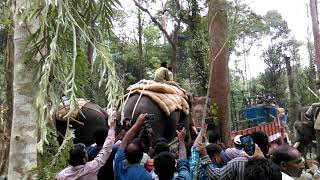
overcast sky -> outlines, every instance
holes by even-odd
[[[291,33],[298,41],[306,42],[306,38],[308,35],[307,30],[309,25],[311,25],[311,19],[307,15],[308,12],[306,3],[308,3],[308,0],[248,0],[244,1],[258,14],[263,15],[269,10],[276,10],[282,15],[283,19],[287,21],[289,29],[291,29]],[[256,48],[252,51],[248,61],[249,65],[250,74],[247,75],[253,77],[258,75],[265,70],[265,65],[260,58],[261,52],[262,49],[266,49],[266,47],[263,47],[258,50]],[[308,58],[306,46],[302,46],[300,49],[300,53],[302,58],[302,64],[308,64]],[[234,66],[232,60],[230,62],[230,67],[233,68]],[[244,66],[242,63],[242,67]],[[310,31],[311,33],[311,26]]]
[[[307,14],[308,12],[306,3],[310,0],[241,0],[250,6],[257,14],[261,15],[265,15],[267,11],[272,10],[277,10],[287,22],[289,27],[291,30],[291,35],[295,37],[296,39],[305,43],[307,35],[307,28],[311,25],[311,21]],[[259,48],[253,48],[248,60],[249,68],[248,78],[257,76],[265,70],[265,65],[260,58],[262,51],[267,48],[266,46]],[[137,22],[136,17],[128,17],[126,21],[125,33],[137,33],[133,32],[136,28],[131,27],[135,27]],[[122,7],[127,11],[132,11],[136,8],[131,0],[123,0]],[[302,64],[308,64],[308,58],[306,46],[302,46],[300,49],[300,53],[302,58]],[[160,1],[157,1],[157,6],[147,7],[152,11],[161,7]],[[230,68],[234,68],[234,56],[231,56],[230,64]],[[244,68],[244,64],[239,64],[240,68]],[[168,25],[168,30],[172,29],[169,24]],[[310,26],[310,32],[312,30]],[[147,20],[149,18],[146,16]]]

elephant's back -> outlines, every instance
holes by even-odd
[[[129,118],[133,117],[133,120],[135,120],[140,114],[145,113],[151,114],[155,114],[155,117],[164,118],[166,118],[166,116],[160,108],[158,104],[149,97],[142,95],[140,98],[140,94],[136,94],[130,96],[124,107],[124,116],[125,118]],[[133,112],[134,114],[132,117]],[[136,109],[135,107],[136,105]]]
[[[104,119],[104,121],[107,117],[107,114],[99,105],[94,103],[89,102],[85,104],[84,104],[81,109],[82,111],[84,110],[96,113],[96,115],[100,118]]]

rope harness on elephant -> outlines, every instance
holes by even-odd
[[[140,94],[138,99],[136,103],[132,112],[131,119],[132,120],[137,106],[144,92],[146,86],[144,86],[141,93]],[[130,91],[131,91],[131,90],[130,89]],[[130,122],[131,124],[131,121]]]
[[[138,94],[139,92],[139,97],[134,107],[133,111],[131,115],[131,119],[133,118],[137,107],[142,96],[142,95],[147,96],[153,100],[163,111],[169,117],[171,113],[177,110],[183,111],[185,114],[189,114],[190,107],[187,101],[188,98],[183,91],[174,86],[163,83],[160,83],[149,80],[142,80],[137,83],[130,86],[126,89],[130,92],[124,96],[127,96],[126,100],[122,107],[121,115],[124,117],[123,114],[124,115],[123,109],[127,103],[127,102],[129,98],[132,94]],[[123,122],[123,119],[120,121]]]

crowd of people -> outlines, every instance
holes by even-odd
[[[177,143],[169,142],[164,138],[156,139],[145,145],[139,137],[139,133],[146,123],[145,121],[148,114],[141,114],[131,128],[121,131],[116,137],[116,119],[113,120],[107,133],[106,128],[98,129],[94,132],[95,144],[88,147],[82,144],[76,144],[70,152],[69,165],[55,176],[57,180],[88,180],[105,179],[128,180],[174,180],[187,180],[191,179],[204,180],[208,179],[229,180],[290,180],[300,177],[304,169],[305,162],[298,150],[286,144],[281,145],[269,148],[268,136],[263,132],[254,132],[245,136],[251,140],[251,148],[244,141],[244,136],[238,135],[234,137],[232,147],[227,147],[219,141],[217,136],[207,137],[207,125],[203,124],[194,141],[186,143],[186,129],[177,130]],[[160,68],[156,70],[154,78],[155,82],[162,82],[180,87],[173,79],[171,70],[168,68],[166,63],[162,63]],[[264,102],[272,104],[274,97],[268,96]],[[314,178],[320,177],[320,170],[315,172]],[[260,100],[257,95],[256,101]],[[147,150],[146,146],[151,147]]]
[[[179,180],[186,179],[225,179],[248,180],[254,179],[265,180],[292,179],[300,176],[304,168],[304,162],[298,150],[293,147],[284,144],[270,150],[269,147],[268,136],[262,132],[255,132],[249,135],[255,144],[254,153],[250,155],[247,154],[243,143],[240,136],[234,137],[234,147],[227,148],[215,138],[206,138],[206,124],[202,127],[195,140],[191,144],[185,143],[186,131],[184,128],[177,132],[178,144],[178,151],[171,147],[171,143],[164,138],[156,139],[150,148],[148,152],[145,152],[145,146],[139,138],[136,138],[139,133],[140,129],[144,124],[146,114],[141,114],[137,119],[134,125],[126,132],[122,132],[115,138],[116,119],[112,122],[108,132],[98,129],[94,134],[96,144],[86,147],[81,144],[76,144],[70,152],[69,166],[64,169],[56,175],[57,180],[81,179],[85,180],[98,179],[137,180],[150,179],[168,180],[175,179]]]

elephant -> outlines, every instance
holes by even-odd
[[[177,110],[171,113],[169,117],[165,114],[158,104],[149,97],[144,95],[143,94],[139,100],[140,94],[132,94],[125,103],[123,107],[123,115],[122,119],[126,119],[132,121],[131,125],[135,122],[138,116],[143,113],[154,114],[154,118],[148,122],[152,129],[154,134],[153,138],[154,140],[158,138],[163,137],[170,141],[174,138],[177,129],[179,125],[185,127],[188,136],[186,139],[190,138],[190,115],[187,115],[182,112],[183,111]],[[148,140],[143,140],[146,146],[145,149],[150,145]],[[188,101],[189,107],[191,107],[190,101]],[[132,115],[134,108],[135,110],[133,116]],[[137,106],[136,105],[139,98]]]
[[[96,129],[100,128],[104,128],[108,129],[107,122],[107,118],[108,116],[106,111],[98,105],[94,103],[88,102],[81,107],[81,113],[79,112],[76,117],[76,121],[70,121],[70,125],[75,129],[75,136],[74,143],[82,143],[86,145],[87,146],[89,146],[94,143],[93,133],[94,133]],[[66,131],[67,126],[67,122],[66,121],[62,121],[56,120],[56,128],[59,134],[58,139],[59,143],[61,143],[63,139],[64,138],[62,138]]]
[[[316,149],[316,153],[318,157],[320,148],[319,145],[320,141],[319,137],[316,137],[318,132],[314,128],[314,123],[313,119],[310,120],[308,119],[303,115],[306,110],[306,108],[303,108],[300,112],[300,116],[299,120],[295,121],[294,125],[296,144],[295,142],[294,147],[298,149],[306,160],[306,156],[308,149],[315,147]],[[315,146],[315,144],[313,143],[316,139],[317,140],[316,147]],[[319,115],[319,111],[315,114],[318,115]],[[307,168],[307,163],[306,166]]]

